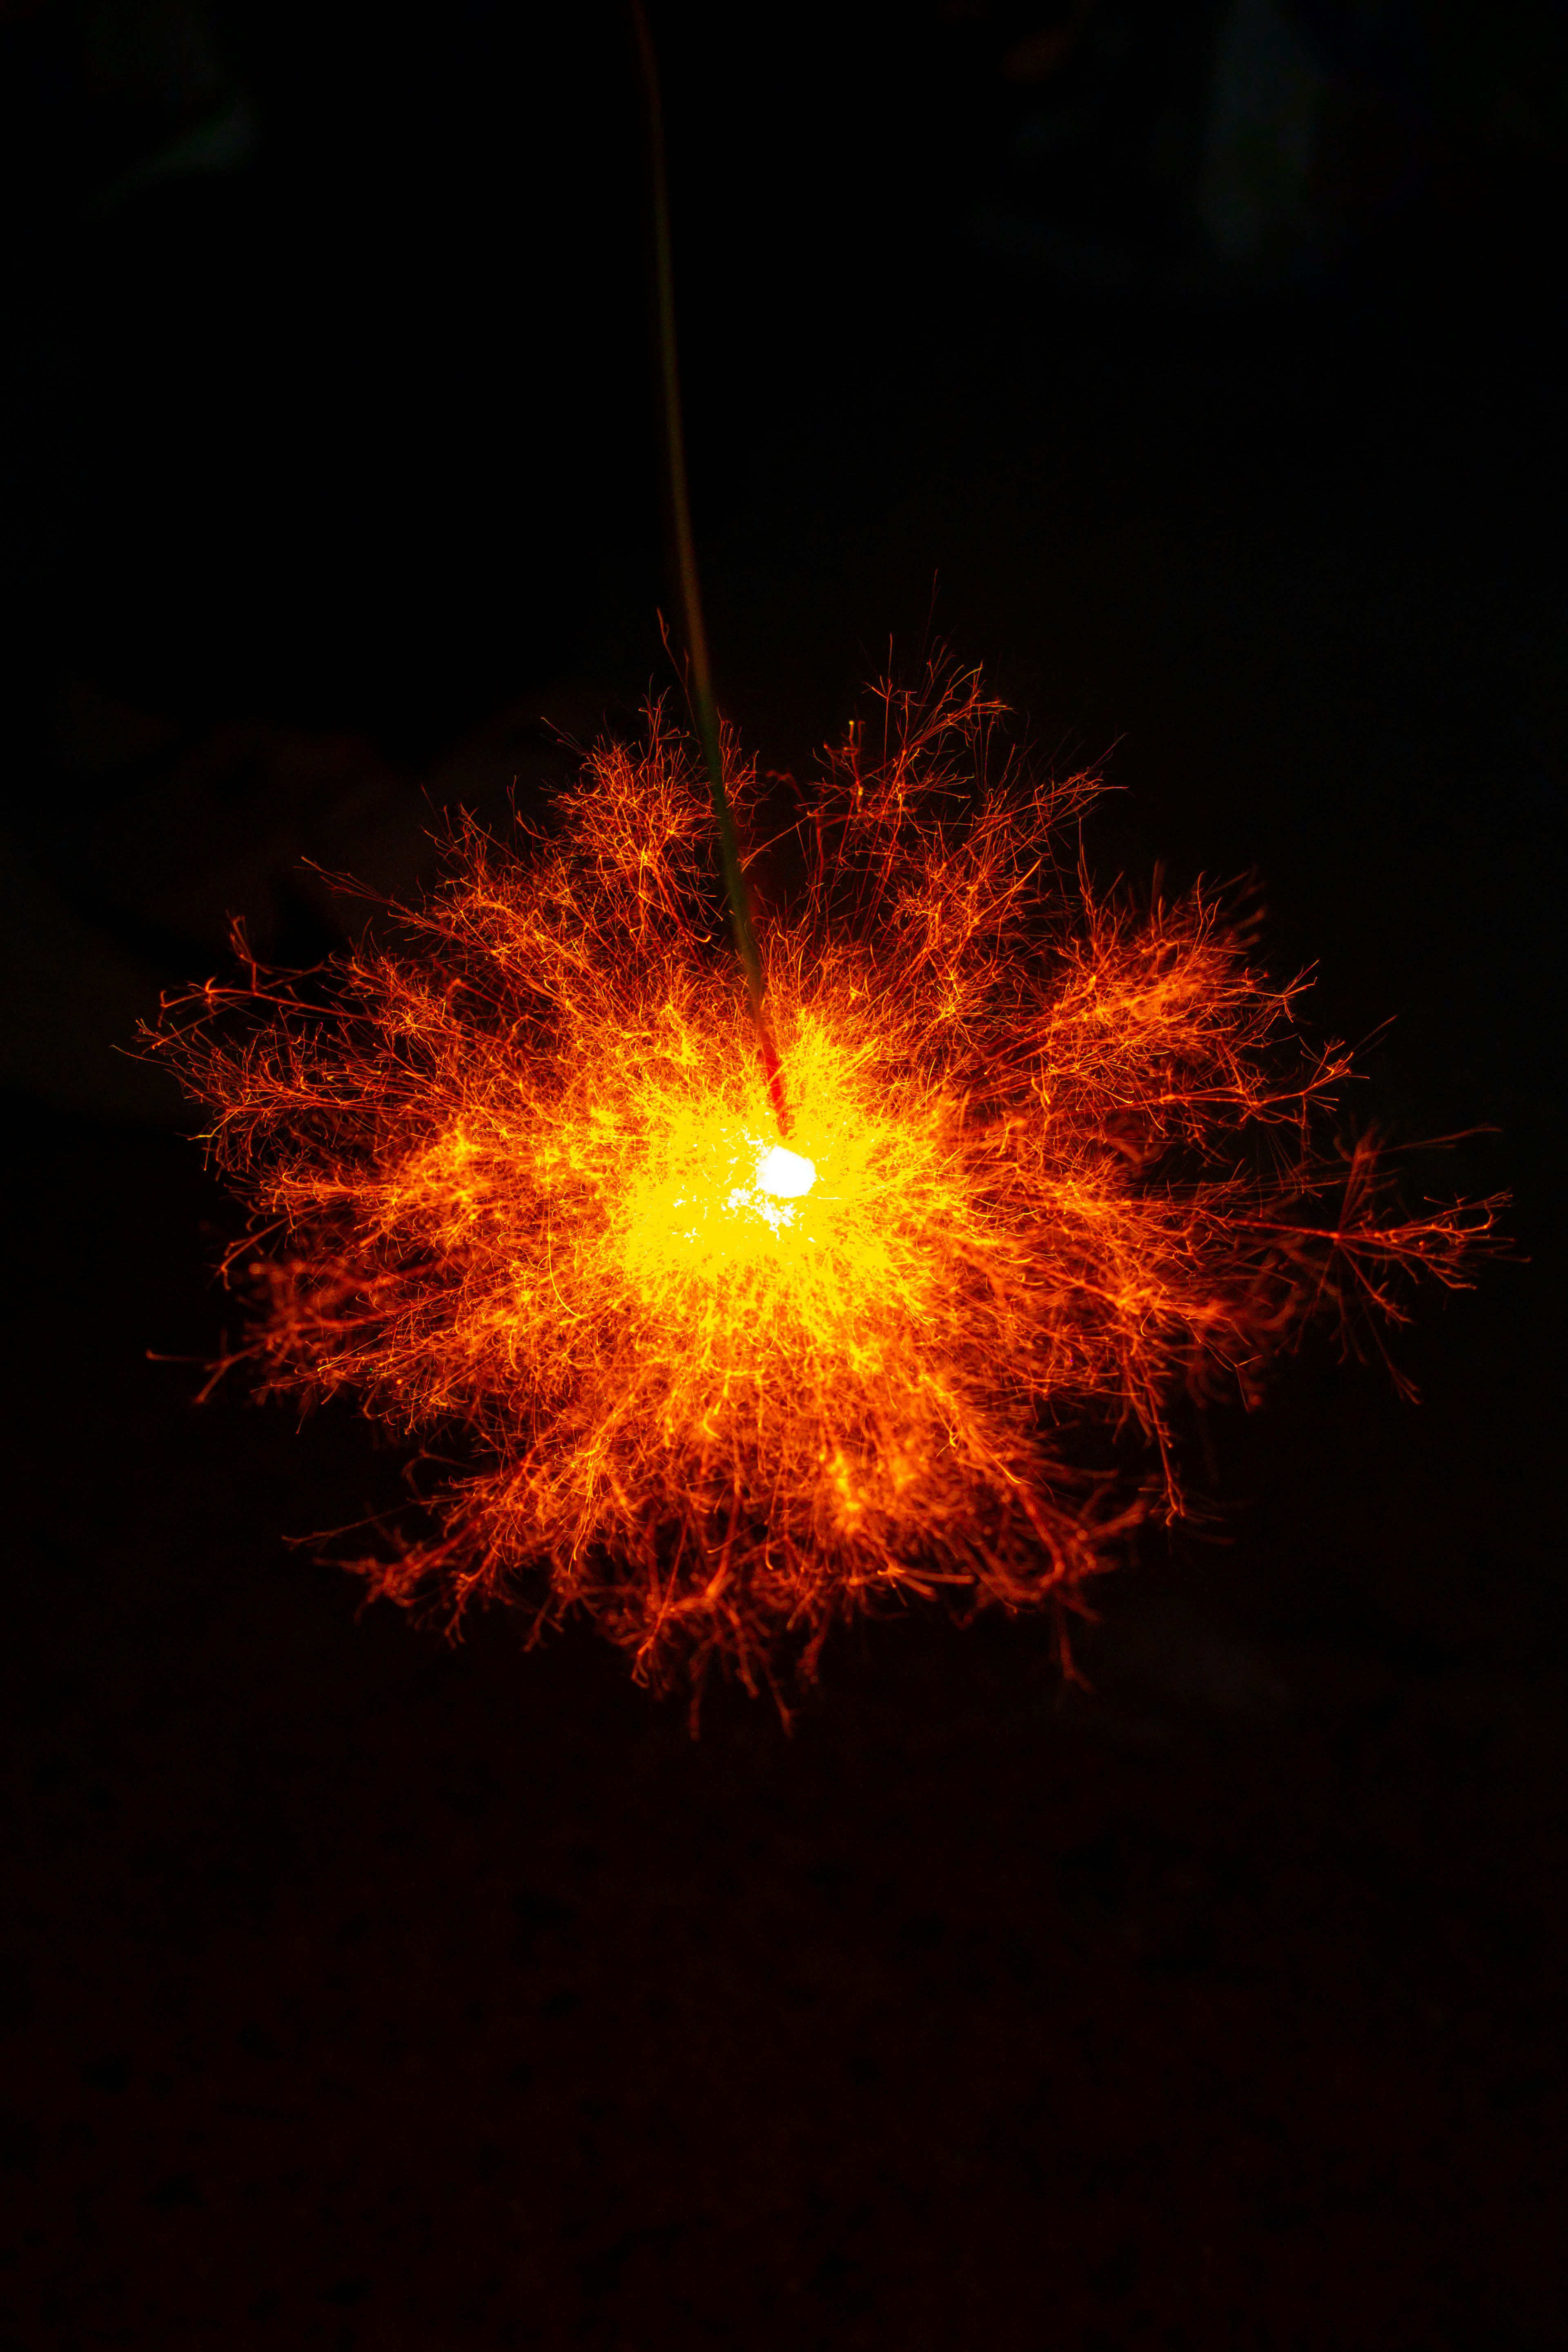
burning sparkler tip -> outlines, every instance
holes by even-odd
[[[767,1151],[758,1164],[757,1182],[759,1189],[779,1198],[790,1199],[805,1197],[816,1183],[818,1171],[812,1160],[778,1145]]]

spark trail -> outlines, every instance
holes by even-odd
[[[1075,832],[1094,782],[1035,782],[989,752],[998,711],[973,676],[943,675],[917,696],[880,689],[881,744],[852,736],[800,806],[801,886],[768,932],[768,980],[794,1113],[787,1148],[709,908],[715,814],[685,742],[652,714],[643,744],[601,744],[545,835],[501,846],[470,827],[452,844],[446,883],[310,988],[264,971],[170,1007],[160,1045],[211,1113],[211,1152],[256,1213],[228,1272],[257,1302],[249,1351],[267,1388],[355,1395],[435,1463],[423,1507],[358,1566],[376,1592],[457,1614],[479,1596],[517,1596],[544,1622],[585,1610],[658,1685],[725,1660],[752,1685],[813,1664],[834,1622],[915,1596],[1064,1612],[1148,1513],[1183,1510],[1176,1429],[1182,1398],[1256,1392],[1269,1363],[1312,1310],[1397,1313],[1404,1275],[1458,1283],[1496,1204],[1403,1215],[1387,1202],[1373,1152],[1322,1144],[1348,1059],[1301,1044],[1295,989],[1271,987],[1203,894],[1139,912],[1096,898],[1081,869]],[[728,747],[742,806],[753,787]]]

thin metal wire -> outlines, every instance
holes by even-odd
[[[768,1018],[764,973],[751,918],[748,894],[726,783],[719,722],[714,695],[690,514],[680,393],[664,116],[656,58],[643,0],[628,0],[643,85],[647,122],[656,337],[664,458],[674,566],[688,658],[687,692],[717,823],[719,853],[731,926],[779,1134],[789,1130],[782,1069]]]

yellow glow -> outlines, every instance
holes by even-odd
[[[641,1066],[618,1128],[636,1137],[627,1158],[607,1174],[607,1217],[621,1233],[620,1265],[663,1325],[682,1388],[691,1383],[694,1407],[705,1385],[775,1379],[780,1343],[788,1333],[803,1379],[824,1349],[836,1349],[852,1326],[879,1327],[891,1299],[906,1292],[915,1268],[901,1263],[900,1232],[912,1223],[901,1198],[950,1199],[927,1121],[873,1108],[856,1059],[832,1023],[803,1021],[794,1034],[794,1150],[768,1141],[768,1118],[744,1031],[726,1039],[713,1091],[671,1088],[655,1067]]]
[[[835,1234],[843,1202],[819,1198],[808,1224],[801,1205],[817,1182],[814,1161],[777,1146],[770,1148],[753,1126],[726,1115],[723,1106],[676,1102],[645,1142],[643,1171],[629,1182],[626,1262],[630,1271],[715,1273],[722,1265],[795,1255],[800,1245],[814,1249]]]

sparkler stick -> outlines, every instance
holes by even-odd
[[[714,808],[730,923],[779,1134],[788,1136],[789,1119],[782,1070],[767,1012],[765,977],[751,918],[748,893],[725,778],[721,733],[714,695],[691,521],[681,407],[664,118],[656,57],[643,0],[628,0],[643,85],[646,110],[659,383],[673,552],[688,656],[687,690]]]

